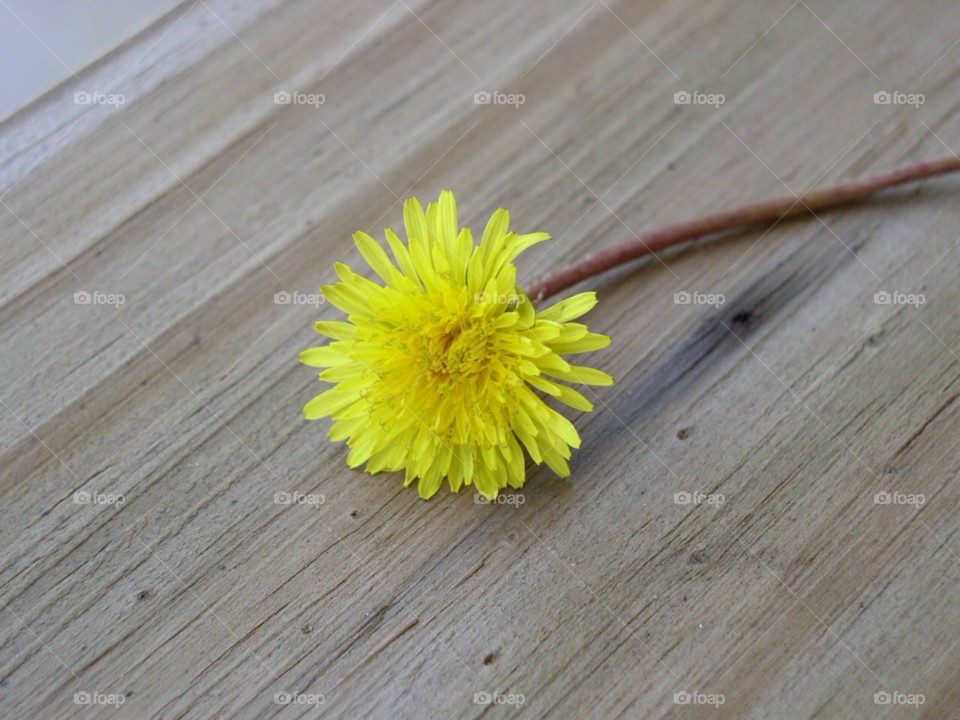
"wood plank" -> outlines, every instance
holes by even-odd
[[[342,317],[335,308],[276,305],[277,291],[316,292],[340,259],[368,276],[350,235],[403,224],[399,199],[456,191],[463,223],[479,231],[495,207],[509,207],[515,227],[554,235],[519,261],[524,283],[581,255],[660,224],[959,149],[957,94],[960,22],[949,3],[866,3],[598,2],[530,3],[218,1],[186,3],[0,125],[0,358],[4,379],[0,423],[0,700],[10,717],[82,717],[74,692],[124,693],[120,717],[300,717],[314,710],[274,704],[278,691],[321,694],[329,717],[476,717],[501,711],[473,703],[475,692],[522,693],[524,717],[892,717],[908,709],[874,704],[877,691],[924,695],[916,717],[946,718],[955,710],[960,552],[956,482],[960,332],[955,323],[960,179],[945,178],[838,210],[671,252],[585,284],[601,293],[590,327],[615,339],[594,361],[619,381],[596,392],[594,413],[568,412],[584,439],[568,481],[530,464],[522,507],[481,507],[469,491],[423,501],[394,474],[371,476],[346,468],[344,447],[326,440],[326,421],[305,422],[299,409],[319,390],[314,373],[296,362],[299,351],[316,343],[313,321]],[[720,308],[673,304],[680,290],[724,293]],[[883,89],[926,94],[921,107],[874,105]],[[82,89],[126,95],[118,108],[73,104]],[[719,108],[673,104],[680,90],[725,94]],[[922,307],[874,304],[880,290],[924,293]],[[325,95],[320,107],[273,104],[280,89]],[[76,504],[77,491],[123,493],[122,508]],[[680,691],[724,695],[716,710],[675,705]],[[281,490],[325,495],[320,508],[274,504]],[[524,94],[522,106],[475,105],[478,90]],[[123,294],[120,307],[74,305],[78,291]],[[878,491],[924,494],[922,507],[874,504]],[[722,493],[721,507],[675,504],[675,492]]]

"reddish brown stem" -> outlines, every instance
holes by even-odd
[[[528,289],[527,293],[537,305],[544,299],[585,279],[627,262],[676,244],[704,236],[745,226],[778,221],[787,217],[814,212],[866,196],[879,190],[916,180],[960,170],[960,158],[951,156],[935,161],[914,163],[894,170],[813,190],[800,197],[792,196],[756,203],[682,222],[644,233],[632,239],[590,255],[541,279]]]

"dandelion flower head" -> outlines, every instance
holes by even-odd
[[[335,265],[340,282],[320,288],[328,301],[349,316],[347,321],[320,321],[314,328],[334,342],[302,352],[301,362],[322,369],[319,380],[335,384],[303,407],[307,419],[332,417],[331,440],[348,442],[350,468],[365,464],[368,473],[405,470],[407,486],[416,481],[422,498],[432,498],[446,478],[453,493],[470,484],[490,500],[506,487],[522,488],[526,475],[524,449],[536,464],[545,463],[562,478],[570,475],[568,460],[581,441],[573,424],[546,401],[556,401],[586,412],[594,407],[582,394],[565,383],[612,385],[613,377],[596,369],[571,364],[563,357],[607,347],[611,339],[573,321],[596,305],[595,293],[580,293],[539,312],[517,283],[516,256],[550,237],[547,233],[518,234],[509,230],[509,211],[500,208],[491,217],[477,245],[469,228],[459,228],[456,200],[449,190],[426,209],[413,197],[403,205],[407,244],[388,228],[385,235],[393,260],[376,240],[361,231],[353,236],[357,247],[381,282],[364,278],[342,262]]]

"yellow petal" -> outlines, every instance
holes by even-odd
[[[585,397],[577,391],[567,386],[559,385],[560,391],[558,397],[559,401],[564,403],[576,409],[588,412],[593,411],[594,405]]]
[[[392,229],[388,229],[384,232],[393,253],[401,270],[405,276],[413,281],[418,285],[420,284],[419,277],[408,250],[400,240]]]
[[[489,262],[491,258],[500,247],[500,242],[507,232],[510,218],[508,209],[499,208],[491,217],[484,231],[480,245],[481,263],[485,265]]]
[[[555,352],[559,354],[574,354],[598,350],[606,347],[610,344],[611,340],[609,336],[593,333],[588,333],[581,339],[568,343],[549,343],[549,347]]]
[[[395,275],[399,272],[393,264],[379,243],[370,236],[362,232],[357,232],[354,236],[355,243],[363,256],[374,271],[388,284],[395,285]]]
[[[356,329],[355,325],[346,322],[338,321],[318,321],[314,327],[315,330],[328,337],[338,340],[350,340],[354,338]]]
[[[577,318],[585,314],[597,304],[596,292],[584,292],[566,299],[537,314],[538,319],[563,323]]]
[[[312,367],[331,367],[344,364],[350,362],[349,357],[345,354],[330,346],[322,346],[308,349],[300,353],[300,362]]]
[[[575,366],[571,365],[569,371],[565,372],[561,371],[547,370],[548,374],[562,380],[588,385],[605,386],[609,386],[614,384],[614,378],[610,375],[602,371],[593,368],[582,366]]]
[[[316,419],[329,415],[339,409],[357,400],[357,395],[353,393],[341,393],[335,388],[322,393],[314,398],[304,406],[303,411],[306,419]]]
[[[419,201],[415,198],[409,198],[404,203],[403,214],[408,243],[411,239],[416,238],[428,245],[432,244],[433,239],[430,234],[423,208]]]

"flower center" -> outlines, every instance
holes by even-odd
[[[491,440],[499,443],[499,436],[511,426],[509,403],[515,387],[522,384],[515,371],[520,357],[503,347],[517,334],[515,329],[499,327],[490,306],[475,303],[465,289],[451,286],[442,292],[429,292],[405,297],[378,319],[380,328],[376,342],[390,350],[382,361],[370,366],[382,382],[382,391],[369,398],[375,405],[385,401],[398,412],[409,410],[446,441],[457,443],[484,437],[478,426],[487,425],[495,430]]]

